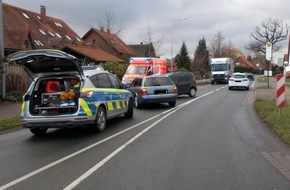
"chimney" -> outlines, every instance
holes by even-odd
[[[40,14],[41,20],[45,25],[46,21],[46,7],[42,5],[40,5]]]
[[[110,33],[110,29],[107,29],[107,33]]]
[[[103,33],[104,31],[104,27],[100,27],[100,29]]]

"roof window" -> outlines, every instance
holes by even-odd
[[[39,40],[34,40],[35,43],[39,46],[44,46],[42,42]]]
[[[80,43],[81,41],[81,39],[77,37],[76,38]]]
[[[112,44],[118,45],[117,44],[114,40],[111,39]]]
[[[44,35],[46,35],[46,32],[44,30],[40,29],[39,28],[39,32]]]
[[[49,34],[54,37],[55,35],[53,33],[48,31]]]
[[[60,27],[64,27],[58,22],[54,22],[56,26]]]
[[[62,38],[62,36],[60,34],[56,33],[55,33],[57,37]]]
[[[71,40],[71,38],[67,35],[65,35],[67,39]]]
[[[27,14],[22,12],[22,14],[25,18],[29,19],[30,18]]]

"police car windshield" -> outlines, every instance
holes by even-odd
[[[129,67],[127,69],[126,74],[146,74],[146,72],[147,66],[143,66],[129,65]]]

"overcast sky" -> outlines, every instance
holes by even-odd
[[[2,2],[36,12],[40,12],[40,5],[46,6],[47,15],[61,19],[65,22],[81,37],[92,27],[99,28],[99,24],[98,20],[104,20],[105,10],[110,10],[113,14],[115,19],[125,27],[120,38],[127,44],[139,44],[144,38],[148,37],[147,30],[149,25],[153,35],[153,41],[163,39],[159,52],[164,57],[170,58],[171,50],[171,22],[173,27],[173,55],[179,52],[182,42],[184,41],[192,58],[199,40],[204,37],[209,44],[214,38],[215,34],[219,31],[222,33],[226,41],[230,40],[233,44],[234,48],[238,48],[245,54],[251,54],[244,47],[250,39],[250,33],[254,31],[254,26],[261,26],[262,21],[272,18],[277,18],[290,25],[290,19],[289,0],[147,0],[145,1],[131,0],[31,0],[3,0]],[[285,41],[285,50],[278,55],[286,54],[287,41]],[[183,17],[187,20],[173,21]],[[272,61],[277,62],[277,60]]]

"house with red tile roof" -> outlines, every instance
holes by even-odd
[[[237,66],[244,67],[249,69],[253,69],[254,67],[251,62],[247,60],[246,56],[239,56],[235,61],[235,65]]]
[[[125,60],[125,63],[131,57],[138,55],[128,46],[116,35],[110,32],[110,30],[106,30],[103,28],[100,29],[92,28],[82,37],[83,40],[96,46],[100,47],[105,51],[121,59]]]
[[[67,45],[63,48],[63,52],[64,51],[72,55],[73,55],[83,62],[82,65],[92,64],[90,63],[96,64],[104,62],[104,60],[109,60],[112,62],[119,62],[121,63],[125,61],[121,59],[107,52],[106,52],[99,48],[89,47],[79,46],[71,45]],[[83,59],[81,58],[86,57]]]
[[[41,49],[50,48],[61,49],[61,47],[71,43],[76,42],[81,43],[82,39],[66,24],[63,20],[52,17],[46,16],[46,7],[41,5],[40,12],[41,13],[37,13],[17,7],[4,3],[2,5],[3,10],[4,40],[4,50],[6,54],[8,54],[17,51],[29,49]]]
[[[3,17],[4,51],[5,56],[17,51],[32,49],[57,49],[67,51],[77,57],[84,64],[91,62],[99,63],[108,61],[119,62],[126,62],[121,57],[126,54],[134,54],[132,50],[121,40],[115,36],[112,35],[106,36],[107,35],[97,36],[102,39],[96,39],[94,41],[86,41],[77,35],[63,20],[46,15],[46,6],[40,6],[40,13],[34,12],[4,3],[2,3],[3,13]],[[111,52],[109,48],[113,42],[122,45],[113,46],[116,50]],[[106,43],[95,44],[95,41],[102,41],[103,40],[109,44],[108,46]],[[105,36],[109,39],[104,40]]]
[[[249,72],[260,73],[265,69],[265,65],[262,63],[256,58],[254,58],[250,61],[247,59],[245,55],[241,55],[243,56],[239,56],[235,61],[235,65],[238,67],[242,67],[247,68],[247,69]]]
[[[261,73],[263,69],[264,70],[265,69],[265,65],[262,63],[256,58],[254,58],[251,62],[251,63],[253,66],[254,67],[254,71],[257,73]]]

